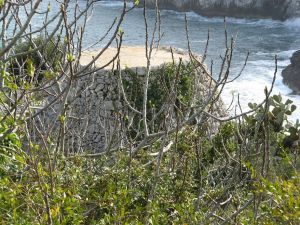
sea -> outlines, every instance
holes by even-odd
[[[264,100],[265,95],[264,92],[265,86],[270,90],[271,85],[275,72],[275,55],[278,59],[278,69],[276,75],[276,79],[272,94],[281,95],[284,100],[290,99],[298,107],[289,120],[295,120],[300,119],[300,95],[293,95],[291,90],[283,84],[281,74],[282,70],[290,63],[290,58],[295,50],[300,50],[300,18],[295,18],[284,21],[279,21],[268,19],[239,19],[228,17],[226,20],[228,39],[234,38],[234,45],[233,60],[230,72],[230,80],[239,74],[245,62],[246,57],[249,51],[249,56],[247,64],[240,77],[232,82],[226,85],[222,95],[222,99],[232,114],[237,113],[236,106],[239,103],[243,112],[248,110],[248,103],[259,103]],[[210,69],[213,62],[212,75],[217,78],[220,70],[220,66],[226,49],[225,44],[225,29],[224,18],[216,17],[210,18],[199,15],[193,12],[178,12],[170,10],[161,10],[161,31],[162,37],[160,41],[160,46],[170,46],[181,49],[187,50],[188,45],[185,28],[185,14],[187,18],[190,42],[192,50],[196,53],[202,55],[206,46],[208,33],[209,29],[209,42],[206,61],[205,62]],[[109,1],[97,1],[90,13],[84,38],[84,46],[87,48],[98,49],[106,45],[113,32],[110,32],[107,37],[101,42],[95,45],[113,23],[116,18],[119,18],[123,8],[123,2],[113,0]],[[141,46],[145,44],[145,28],[142,8],[135,8],[129,12],[125,17],[121,27],[124,34],[123,41],[123,45],[135,46],[137,45]],[[150,33],[154,26],[156,13],[155,10],[148,9],[146,14],[148,21]],[[52,12],[59,9],[59,5],[55,0],[50,0]],[[40,26],[39,19],[33,19],[33,25]],[[81,7],[85,6],[86,0],[79,0],[78,2]],[[44,1],[44,5],[49,3]],[[128,3],[129,8],[132,3]]]

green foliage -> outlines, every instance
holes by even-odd
[[[147,104],[148,112],[147,114],[149,121],[153,120],[151,127],[155,130],[159,129],[165,117],[165,109],[155,118],[152,117],[162,109],[167,106],[167,105],[175,93],[175,112],[178,119],[181,118],[191,104],[193,99],[194,88],[196,76],[196,72],[191,62],[190,63],[178,65],[179,64],[167,64],[163,67],[151,71],[150,76],[148,92],[148,100]],[[142,111],[143,105],[143,92],[144,74],[140,74],[130,69],[125,69],[122,74],[123,78],[123,83],[125,92],[129,101],[137,110]],[[136,115],[134,119],[136,125],[138,125],[141,120],[140,116]]]
[[[55,38],[51,39],[46,43],[46,38],[39,36],[31,40],[27,40],[21,41],[14,47],[14,53],[17,56],[13,58],[10,63],[9,70],[11,77],[15,79],[15,83],[24,87],[28,83],[34,83],[38,84],[45,78],[50,79],[56,76],[61,70],[63,59],[63,49],[62,44],[60,40]],[[22,54],[27,52],[27,54]]]
[[[287,180],[285,180],[279,177],[274,181],[270,181],[266,179],[261,179],[261,181],[257,187],[257,191],[262,195],[264,195],[264,200],[260,206],[262,212],[262,216],[260,219],[260,224],[274,224],[283,225],[287,224],[291,225],[295,225],[300,223],[300,175],[298,170],[295,176]]]
[[[297,144],[290,147],[284,146],[284,140],[289,137],[296,141],[299,130],[299,123],[283,123],[281,128],[272,125],[272,117],[264,118],[260,108],[253,115],[249,115],[239,123],[233,122],[221,123],[215,136],[210,136],[205,123],[195,127],[187,127],[183,133],[174,134],[170,137],[174,142],[169,151],[165,152],[161,159],[159,176],[157,176],[158,160],[149,153],[157,153],[162,148],[159,140],[131,157],[126,149],[101,155],[94,158],[74,155],[68,158],[58,155],[52,155],[39,143],[22,143],[22,123],[9,117],[0,129],[0,224],[49,224],[50,218],[53,224],[208,224],[217,224],[234,213],[251,198],[255,196],[255,202],[229,221],[236,224],[299,224],[299,209],[300,205],[299,192],[299,162],[297,162]],[[268,128],[270,157],[269,173],[261,173],[263,153],[257,152],[257,142],[261,147],[266,141],[266,128]],[[279,112],[277,107],[287,111],[290,103],[281,108],[281,103],[277,101],[267,114]],[[250,132],[257,126],[261,126],[261,135]],[[152,93],[154,104],[163,104],[155,100],[156,93]],[[285,154],[276,155],[277,149],[283,149]],[[131,83],[132,91],[139,88]],[[158,90],[163,96],[168,91]],[[181,100],[188,104],[188,97]],[[159,88],[158,81],[152,87]],[[179,88],[184,90],[188,83]],[[10,127],[19,127],[12,131]],[[171,83],[166,82],[166,88]]]
[[[11,128],[14,122],[12,118],[8,118],[5,123],[0,124],[0,177],[5,176],[10,172],[8,171],[16,171],[18,167],[22,165],[23,162],[24,164],[23,158],[18,154],[22,154],[21,148],[21,144],[19,136],[14,132],[13,132]]]
[[[299,120],[297,120],[295,124],[290,124],[289,122],[286,126],[287,130],[287,134],[284,138],[283,140],[283,144],[285,147],[289,147],[290,148],[294,146],[292,145],[299,144],[300,140],[300,127]]]
[[[148,95],[148,101],[149,99],[148,107],[158,109],[160,109],[166,101],[169,96],[171,92],[177,90],[178,106],[178,107],[182,107],[186,106],[190,104],[192,100],[192,89],[194,82],[195,76],[195,72],[192,63],[185,64],[181,64],[180,69],[178,64],[174,65],[170,63],[161,68],[151,71],[149,84]],[[136,106],[138,110],[142,109],[143,86],[143,82],[144,76],[138,74],[130,69],[126,69],[123,76],[124,78],[123,82],[126,88],[124,88],[128,95],[129,100]]]
[[[289,99],[284,103],[282,102],[283,98],[279,95],[274,95],[268,99],[268,109],[264,108],[266,107],[261,106],[256,110],[256,114],[246,117],[247,122],[254,127],[255,127],[258,122],[262,122],[264,119],[268,119],[271,125],[272,125],[275,132],[280,132],[284,127],[284,122],[288,121],[287,120],[287,117],[291,115],[296,109],[296,106],[292,104],[293,102]],[[249,108],[254,109],[258,107],[258,105],[254,103],[249,103]],[[264,112],[268,112],[267,114]]]

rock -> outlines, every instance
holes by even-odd
[[[295,52],[294,52],[291,59],[291,64],[294,66],[298,66],[296,65],[300,66],[300,50],[299,50]]]
[[[181,11],[193,11],[202,15],[209,16],[227,16],[240,17],[263,18],[271,18],[276,19],[283,20],[294,17],[298,17],[300,14],[300,0],[160,0],[158,2],[160,9],[171,9]],[[146,2],[149,7],[155,7],[155,0],[147,0]]]
[[[293,54],[290,60],[291,62],[291,64],[285,68],[282,72],[283,82],[285,84],[291,89],[292,89],[294,94],[300,94],[300,50],[293,53]]]

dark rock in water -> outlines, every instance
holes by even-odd
[[[291,64],[294,66],[298,66],[296,65],[300,66],[300,50],[299,50],[295,52],[294,52],[291,59]]]
[[[293,53],[293,54],[290,60],[291,62],[291,64],[282,71],[283,82],[290,88],[292,89],[294,94],[300,94],[300,50]]]

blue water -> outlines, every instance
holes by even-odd
[[[234,60],[231,72],[231,77],[234,77],[240,70],[243,64],[248,51],[250,52],[249,60],[245,69],[241,77],[232,83],[228,84],[222,96],[225,103],[229,105],[233,98],[236,100],[239,94],[241,106],[246,110],[248,102],[260,102],[264,97],[264,88],[270,86],[274,74],[275,66],[274,56],[277,54],[279,58],[277,78],[273,93],[280,94],[285,98],[290,98],[298,106],[298,110],[294,114],[293,119],[300,118],[300,96],[290,95],[291,91],[287,87],[283,85],[281,77],[281,70],[289,64],[289,59],[294,51],[300,49],[300,18],[289,20],[284,22],[271,20],[267,19],[263,20],[257,19],[241,19],[227,18],[228,35],[236,38],[236,42],[234,56]],[[210,41],[207,61],[206,62],[209,66],[213,59],[215,66],[212,75],[217,76],[220,63],[220,55],[223,55],[225,50],[224,40],[224,27],[223,18],[209,18],[203,17],[192,12],[187,12],[192,49],[197,53],[202,54],[205,46],[207,35],[207,30],[210,29]],[[121,11],[123,3],[118,1],[102,1],[96,3],[93,10],[93,14],[89,20],[85,36],[85,46],[88,46],[102,37],[115,18],[119,16]],[[185,30],[184,13],[167,10],[162,10],[161,14],[163,38],[160,45],[173,46],[178,48],[187,49],[187,44]],[[127,45],[143,45],[145,41],[145,33],[143,15],[142,9],[134,9],[127,15],[121,29],[125,32],[123,44]],[[155,10],[148,10],[147,14],[150,26],[153,27],[155,16]],[[51,0],[53,11],[58,10],[58,5],[55,0]],[[102,42],[92,48],[99,48],[106,44],[107,39]],[[80,0],[80,4],[84,5],[86,1]],[[35,25],[39,25],[38,19]]]

